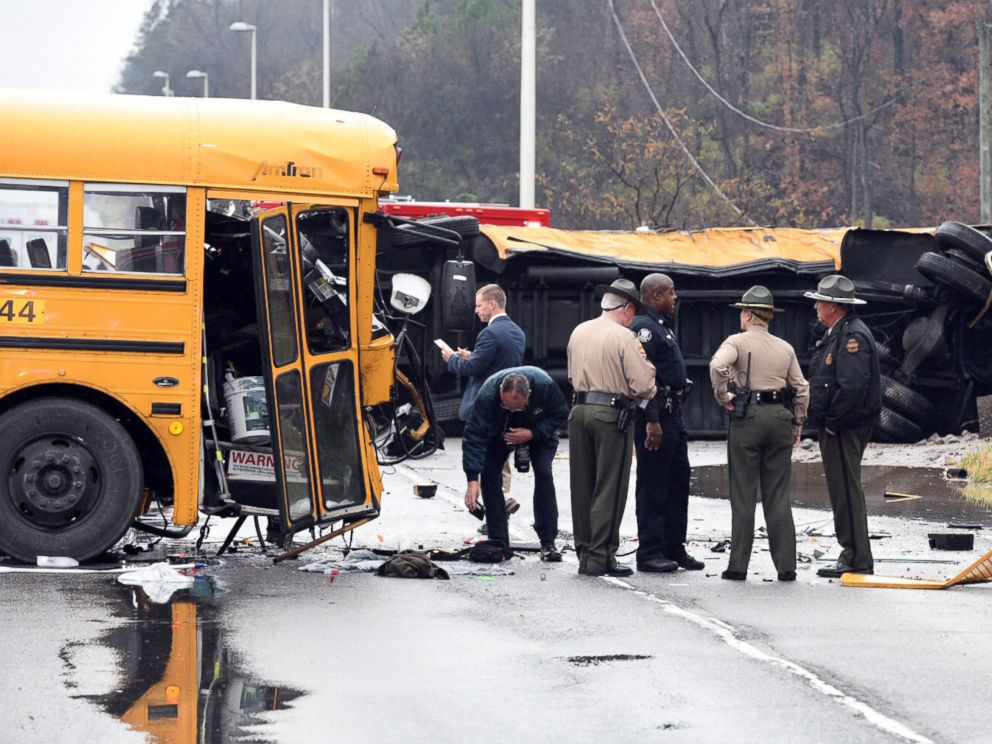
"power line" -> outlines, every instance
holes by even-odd
[[[735,106],[712,87],[691,62],[678,43],[665,21],[654,0],[649,0],[657,18],[676,51],[695,76],[712,95],[735,113],[753,123],[774,130],[789,133],[815,134],[820,131],[844,127],[849,124],[865,118],[895,103],[899,99],[893,98],[871,109],[867,112],[858,116],[843,121],[811,128],[802,128],[786,127],[763,121],[743,111]]]
[[[739,217],[745,219],[749,225],[756,225],[750,218],[745,217],[744,212],[732,202],[709,176],[689,150],[677,132],[658,101],[645,75],[627,38],[615,9],[614,0],[608,0],[609,9],[618,32],[632,62],[649,96],[671,135],[681,148],[687,158],[706,183]]]

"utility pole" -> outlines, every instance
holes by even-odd
[[[521,51],[520,145],[519,204],[521,208],[534,209],[536,113],[536,54],[535,50],[536,18],[536,0],[522,0]]]
[[[323,105],[324,108],[330,108],[330,0],[323,0]]]
[[[992,51],[992,25],[982,22],[978,27],[980,47],[979,94],[980,175],[980,222],[987,226],[992,220],[992,171],[992,152],[990,152],[990,84],[992,84],[992,64],[990,64],[990,51]]]

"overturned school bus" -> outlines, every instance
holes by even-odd
[[[805,368],[821,332],[811,302],[802,296],[824,276],[839,271],[853,279],[868,305],[859,310],[880,343],[884,407],[875,438],[887,441],[917,441],[933,431],[944,433],[976,426],[976,396],[992,391],[992,325],[988,313],[992,295],[992,276],[983,258],[992,246],[987,233],[954,222],[937,228],[911,230],[722,228],[690,232],[600,232],[492,225],[464,228],[465,246],[456,250],[427,241],[391,243],[392,234],[381,235],[380,266],[382,275],[394,271],[416,271],[431,280],[438,298],[445,264],[460,258],[472,261],[477,283],[497,282],[508,292],[508,311],[526,333],[525,362],[542,367],[567,389],[566,343],[575,325],[599,313],[593,286],[608,283],[621,275],[637,281],[654,270],[672,275],[679,299],[675,327],[695,388],[683,407],[691,436],[721,436],[726,430],[725,414],[711,396],[707,365],[722,340],[738,330],[739,312],[729,307],[754,283],[768,286],[785,312],[774,319],[771,331],[791,342]],[[438,354],[427,353],[430,340],[443,335],[451,346],[471,347],[474,339],[470,308],[453,315],[435,301],[427,311],[428,329],[415,340],[423,347],[437,416],[442,421],[454,421],[463,381],[448,372]],[[434,216],[433,222],[459,228],[456,216]]]
[[[282,537],[314,525],[331,526],[334,535],[376,516],[382,489],[369,413],[389,400],[394,382],[394,337],[375,316],[376,227],[365,216],[377,211],[377,197],[397,189],[396,133],[370,116],[276,102],[125,96],[73,98],[2,92],[0,126],[0,360],[0,552],[28,562],[43,554],[88,559],[110,548],[131,525],[171,537],[187,533],[199,513],[268,514]]]

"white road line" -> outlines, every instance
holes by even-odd
[[[915,744],[932,744],[931,740],[917,733],[905,725],[879,712],[867,704],[845,693],[794,662],[768,654],[749,643],[740,639],[734,627],[718,619],[692,612],[640,589],[622,580],[611,577],[602,577],[607,582],[627,590],[648,601],[661,605],[667,613],[680,617],[712,633],[733,649],[748,657],[783,669],[803,679],[815,690],[862,715],[870,723],[884,732]]]

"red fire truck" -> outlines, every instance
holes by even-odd
[[[514,207],[504,204],[491,204],[448,202],[418,202],[407,196],[397,196],[379,200],[380,210],[385,214],[412,219],[442,216],[454,217],[465,216],[475,217],[480,224],[486,224],[525,227],[551,227],[550,209],[529,209]]]

